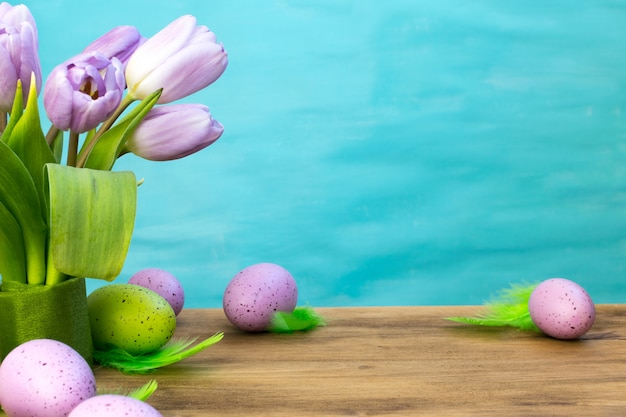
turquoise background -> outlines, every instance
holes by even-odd
[[[626,4],[615,1],[367,1],[119,1],[42,0],[27,3],[38,21],[42,64],[46,73],[115,25],[132,24],[148,37],[182,14],[192,14],[215,32],[230,54],[228,71],[213,85],[185,101],[205,103],[226,129],[222,138],[208,149],[182,160],[157,164],[126,155],[115,169],[131,169],[146,182],[139,189],[139,210],[133,242],[123,274],[115,282],[125,282],[136,270],[159,266],[177,275],[187,290],[187,307],[219,307],[225,285],[240,269],[257,262],[277,262],[292,272],[300,287],[300,303],[314,306],[480,304],[496,291],[513,283],[532,282],[559,276],[582,284],[597,303],[626,302],[625,268],[626,102]]]

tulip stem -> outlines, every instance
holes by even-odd
[[[135,99],[127,95],[122,100],[120,104],[111,117],[104,121],[89,141],[81,152],[81,154],[75,166],[83,168],[90,153],[93,149],[98,140],[114,123],[117,119],[128,107]]]
[[[69,136],[68,150],[67,161],[67,165],[72,167],[76,167],[77,159],[78,146],[79,138],[79,134],[71,130]]]
[[[59,130],[56,126],[52,125],[46,135],[46,140],[49,146],[50,145],[54,142],[54,141],[59,132]]]
[[[0,112],[0,135],[3,133],[6,128],[7,124],[7,113],[5,112]]]
[[[53,263],[50,259],[47,266],[46,280],[45,285],[55,285],[60,283],[66,280],[69,277],[59,271],[53,266]]]

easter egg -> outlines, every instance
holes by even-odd
[[[171,306],[165,299],[155,292],[144,287],[132,284],[111,284],[96,289],[88,296],[87,301],[92,335],[95,349],[105,350],[115,347],[120,348],[133,355],[148,353],[157,350],[170,340],[176,327],[176,316]]]
[[[96,391],[96,383],[94,375],[89,365],[82,356],[69,346],[59,341],[48,339],[36,339],[24,343],[16,347],[5,357],[0,366],[0,405],[9,417],[66,417],[73,408],[83,401],[95,395]]]
[[[116,394],[104,394],[95,396],[81,403],[75,408],[71,412],[68,417],[113,417],[130,416],[153,417],[162,417],[162,414],[157,411],[154,407],[140,400],[134,398]]]
[[[530,295],[528,306],[531,319],[539,329],[549,336],[559,339],[575,339],[586,333],[593,325],[595,318],[595,306],[590,296],[580,285],[570,280],[562,278],[551,278],[539,284]]]
[[[142,286],[146,288],[150,289],[165,298],[172,307],[177,316],[182,311],[185,297],[183,287],[177,278],[169,272],[158,268],[147,268],[137,272],[129,279],[128,283]]]
[[[291,312],[296,308],[298,291],[295,280],[289,272],[281,266],[271,263],[259,263],[245,268],[235,275],[226,287],[223,298],[223,308],[226,316],[233,325],[245,331],[256,332],[267,330],[273,315],[276,311]]]

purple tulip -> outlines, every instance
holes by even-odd
[[[212,118],[208,107],[198,104],[178,104],[174,105],[154,107],[142,121],[126,143],[127,150],[145,159],[156,161],[164,161],[182,158],[201,150],[213,143],[222,135],[224,128],[218,121]]]
[[[171,23],[140,46],[131,57],[126,68],[126,77],[130,96],[136,99],[142,99],[159,89],[164,88],[158,103],[168,103],[187,96],[200,90],[209,85],[219,78],[226,68],[228,61],[227,54],[222,45],[217,43],[214,33],[204,26],[196,26],[196,18],[188,15],[179,18]]]
[[[78,55],[53,69],[46,81],[44,89],[44,104],[49,120],[60,130],[70,130],[77,133],[89,131],[112,115],[121,101],[125,85],[122,63],[116,58],[109,59],[98,52],[92,52]]]
[[[14,100],[18,79],[22,84],[25,104],[29,92],[31,81],[31,73],[35,75],[38,92],[41,86],[41,68],[38,53],[38,38],[36,25],[33,16],[25,5],[12,6],[4,1],[0,6],[0,111],[10,112]]]
[[[110,59],[114,57],[119,59],[124,65],[140,44],[145,41],[136,28],[132,26],[118,26],[100,37],[87,46],[82,53],[94,52],[98,52]]]

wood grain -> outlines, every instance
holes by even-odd
[[[626,305],[599,305],[595,326],[579,341],[559,341],[535,333],[463,325],[443,320],[450,315],[474,315],[480,307],[394,307],[317,309],[328,321],[328,326],[311,332],[291,335],[249,334],[238,331],[229,324],[220,309],[185,310],[179,318],[177,337],[207,337],[218,331],[225,331],[224,340],[200,354],[150,375],[128,376],[109,369],[95,369],[100,388],[134,388],[154,378],[160,386],[150,401],[165,417],[241,416],[484,416],[622,416],[626,409]]]
[[[303,416],[620,416],[626,409],[626,305],[599,305],[595,326],[579,341],[559,341],[534,333],[462,325],[444,320],[447,316],[475,314],[480,307],[394,307],[317,309],[328,321],[328,326],[311,332],[289,335],[243,333],[233,328],[225,318],[221,309],[189,309],[180,314],[176,336],[205,338],[218,331],[226,332],[224,340],[198,355],[149,375],[124,375],[115,370],[95,368],[99,389],[106,391],[133,389],[155,378],[160,386],[149,402],[166,417],[232,416]]]

